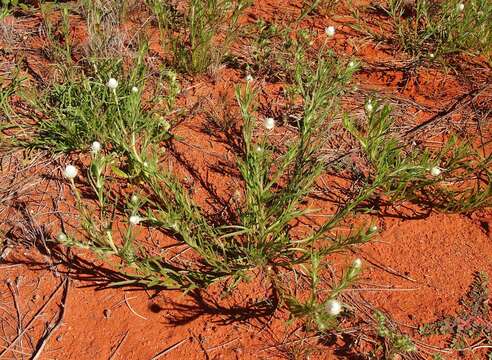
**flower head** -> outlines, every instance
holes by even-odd
[[[356,269],[360,269],[362,266],[362,260],[360,258],[356,258],[353,262],[352,266]]]
[[[132,93],[138,93],[139,90],[138,87],[134,86],[131,88]]]
[[[435,54],[434,53],[430,53],[429,56],[429,58],[434,59],[435,58]]]
[[[331,299],[326,302],[325,307],[327,313],[332,316],[337,316],[342,310],[342,304],[338,301],[334,299]]]
[[[137,215],[133,215],[129,217],[129,223],[132,225],[137,225],[144,219]]]
[[[59,242],[63,242],[62,243],[67,241],[67,237],[66,234],[62,233],[60,233],[57,235],[57,239]]]
[[[435,166],[430,169],[430,171],[431,175],[435,177],[439,176],[442,172],[442,171],[439,167]]]
[[[106,86],[112,90],[115,90],[118,86],[118,81],[114,78],[110,78],[106,84]]]
[[[378,229],[377,225],[371,225],[369,229],[370,234],[371,233],[374,233],[378,231]]]
[[[336,31],[334,26],[329,26],[325,28],[325,32],[328,37],[332,37],[334,36]]]
[[[269,117],[267,118],[265,118],[264,123],[265,128],[268,130],[272,130],[275,126],[275,120],[273,118]]]
[[[371,113],[373,111],[374,107],[371,101],[370,100],[366,103],[365,108],[368,113]]]
[[[94,141],[91,145],[91,153],[93,154],[97,154],[102,149],[102,145],[98,141]]]
[[[63,176],[68,179],[70,180],[75,178],[77,175],[78,171],[76,167],[72,165],[67,165],[64,171],[63,172]]]
[[[460,12],[464,11],[465,5],[463,3],[459,3],[457,6],[457,10]]]
[[[255,79],[251,76],[253,75],[247,74],[245,78],[246,81],[249,82],[253,81]]]
[[[135,204],[136,203],[137,203],[139,199],[137,195],[133,194],[130,199],[131,202]]]

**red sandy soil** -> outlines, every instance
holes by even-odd
[[[204,300],[176,292],[157,292],[124,288],[98,289],[98,282],[87,273],[70,277],[63,321],[46,343],[41,359],[150,359],[157,355],[163,359],[273,359],[282,358],[357,359],[356,355],[339,351],[344,341],[338,337],[335,346],[324,346],[311,337],[312,353],[306,352],[307,335],[298,326],[285,323],[287,315],[282,311],[257,319],[253,311],[241,307],[271,296],[260,273],[250,286],[244,285],[228,299],[219,300],[219,289],[212,289]],[[357,256],[364,259],[364,271],[356,289],[362,298],[387,312],[400,326],[403,331],[413,334],[416,327],[447,314],[455,314],[459,308],[459,300],[466,292],[476,271],[483,271],[492,275],[492,211],[482,210],[470,215],[454,215],[431,212],[408,218],[397,216],[383,216],[374,218],[382,232],[376,240],[355,250],[354,254],[343,258],[346,263]],[[347,20],[347,12],[342,6],[339,14],[335,9],[325,16],[308,17],[303,25],[322,33],[326,25],[337,24],[337,34],[332,44],[337,53],[356,56],[376,67],[356,75],[362,92],[377,91],[389,97],[411,102],[404,117],[397,119],[402,126],[412,126],[426,120],[449,106],[476,87],[492,78],[490,69],[480,64],[480,71],[459,76],[436,69],[417,69],[406,78],[404,70],[390,69],[388,64],[402,62],[401,55],[378,48],[342,23]],[[18,245],[6,258],[5,265],[0,264],[0,298],[2,347],[8,346],[18,332],[27,334],[15,349],[0,358],[28,358],[47,325],[55,321],[61,309],[64,266],[57,268],[49,258],[36,249]],[[212,171],[214,165],[234,160],[227,147],[203,131],[203,114],[198,109],[196,116],[190,117],[175,130],[186,139],[176,145],[176,152],[193,164],[199,176],[192,180],[199,198],[206,197],[206,190],[198,178],[205,178],[215,187],[219,196],[227,199],[235,185],[235,178]],[[236,69],[219,69],[213,79],[204,76],[191,81],[186,100],[187,108],[207,96],[213,103],[223,94],[229,97],[235,84],[243,78]],[[246,23],[260,18],[284,22],[299,12],[301,1],[258,0],[245,16]],[[35,49],[25,53],[32,72],[44,78],[50,71],[39,51],[41,45],[35,31],[40,18],[28,17],[13,23],[21,35],[25,29],[26,48]],[[45,221],[49,199],[31,194],[16,200],[29,200],[27,206],[38,226],[45,224],[54,235],[60,229]],[[446,124],[468,128],[468,123],[460,122],[465,113],[443,119]],[[424,340],[435,346],[446,347],[445,338],[436,337]],[[74,38],[83,39],[83,23],[79,22],[74,30]],[[355,97],[344,106],[360,109],[363,103]],[[491,93],[483,95],[483,106],[491,108]],[[59,289],[46,308],[35,317],[55,289]],[[471,360],[484,358],[484,352],[466,354]],[[275,90],[279,84],[264,84],[264,89]],[[52,167],[43,173],[59,175]],[[444,358],[455,359],[457,354],[443,354]],[[76,252],[82,258],[91,259],[85,252]],[[23,328],[17,328],[18,317],[22,318]],[[88,260],[95,263],[94,269],[102,263],[97,260]]]

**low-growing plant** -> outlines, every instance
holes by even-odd
[[[238,88],[236,95],[244,123],[242,133],[242,151],[237,162],[243,186],[235,190],[242,202],[232,218],[225,218],[223,223],[212,222],[207,213],[196,204],[186,189],[170,170],[161,165],[158,154],[141,154],[142,148],[122,154],[117,149],[125,148],[125,144],[116,144],[114,151],[95,151],[87,175],[91,187],[97,196],[99,211],[84,203],[73,181],[77,173],[72,167],[66,167],[65,176],[70,179],[77,201],[85,240],[70,234],[61,234],[58,239],[66,245],[90,249],[107,258],[115,256],[122,260],[118,270],[127,276],[128,280],[118,284],[132,284],[189,290],[225,281],[230,292],[242,281],[249,281],[254,270],[263,268],[270,274],[272,282],[287,301],[294,317],[309,317],[321,330],[331,327],[342,306],[336,300],[337,295],[354,280],[360,268],[360,261],[350,266],[340,283],[334,287],[328,298],[320,300],[317,293],[316,274],[327,255],[368,240],[375,233],[375,229],[361,228],[346,236],[331,234],[332,229],[344,219],[357,204],[366,199],[370,192],[364,191],[313,232],[303,235],[294,235],[292,223],[314,211],[301,204],[312,191],[315,181],[324,169],[317,156],[322,145],[320,131],[334,107],[336,99],[356,68],[347,68],[333,59],[320,57],[315,73],[298,58],[295,77],[297,91],[304,99],[304,116],[298,123],[299,135],[290,141],[279,155],[268,137],[275,125],[275,120],[268,118],[263,121],[266,130],[260,136],[254,109],[255,92],[249,81],[245,88]],[[144,224],[149,228],[169,234],[177,241],[193,250],[194,256],[186,259],[176,259],[165,252],[159,256],[153,256],[138,240],[139,226]],[[313,292],[308,303],[297,302],[280,283],[277,276],[268,269],[273,269],[277,272],[290,271],[300,264],[309,264],[313,278]],[[107,171],[129,181],[140,181],[141,191],[119,204]],[[121,238],[117,240],[118,226],[115,218],[117,206],[125,206],[128,220],[125,230],[120,229]],[[136,136],[143,143],[155,141],[152,134],[137,132]]]
[[[491,55],[492,45],[492,4],[486,0],[472,0],[468,1],[456,0],[437,1],[433,0],[417,0],[413,1],[399,0],[389,0],[380,7],[391,19],[391,27],[377,32],[373,31],[359,19],[359,29],[380,40],[391,41],[395,40],[399,47],[411,55],[422,59],[433,60],[438,57],[460,53]],[[391,32],[396,38],[383,34]]]
[[[383,313],[377,311],[373,314],[378,324],[377,327],[378,335],[383,341],[384,346],[383,351],[383,359],[394,359],[398,358],[398,355],[415,352],[417,348],[410,338],[410,337],[399,332],[398,330],[394,329],[387,324],[387,320]]]
[[[468,212],[477,208],[490,206],[492,193],[492,174],[491,170],[492,156],[482,155],[465,142],[460,142],[456,136],[451,136],[438,151],[431,152],[422,147],[410,148],[403,140],[392,134],[391,127],[394,121],[391,117],[391,110],[389,106],[382,106],[379,102],[369,99],[365,105],[367,124],[359,126],[348,117],[344,117],[344,124],[346,128],[359,142],[367,166],[363,169],[359,169],[358,174],[362,174],[368,183],[379,184],[380,193],[387,197],[389,202],[394,203],[402,200],[414,202],[422,206],[429,206],[451,212]]]
[[[169,138],[168,132],[170,125],[164,118],[180,90],[174,72],[163,70],[158,84],[166,84],[168,88],[154,87],[153,100],[144,107],[140,101],[145,87],[146,69],[144,62],[147,47],[143,46],[131,72],[125,76],[122,62],[110,60],[93,62],[89,61],[88,66],[80,74],[72,70],[65,71],[65,81],[60,84],[55,84],[41,94],[26,92],[25,97],[42,116],[36,119],[35,131],[18,139],[28,146],[34,148],[45,148],[55,152],[86,149],[94,141],[98,141],[108,146],[119,147],[118,151],[129,150],[122,148],[129,144],[136,147],[137,139],[133,138],[136,133],[148,133],[148,138],[157,143]],[[164,93],[167,102],[162,102]]]
[[[125,32],[122,26],[124,23],[130,6],[133,1],[129,0],[83,0],[78,3],[82,13],[85,17],[87,25],[88,37],[88,55],[96,58],[111,59],[116,59],[122,56],[123,47],[129,47],[134,44],[124,43],[128,40],[124,37]]]
[[[156,0],[147,0],[146,3],[155,15],[161,34],[161,42],[164,48],[172,52],[173,63],[178,68],[191,73],[200,73],[205,71],[212,65],[218,65],[227,55],[232,42],[236,36],[239,28],[238,19],[246,7],[250,4],[250,0],[191,0],[184,6],[178,6],[178,2],[164,2]]]
[[[479,341],[485,346],[492,346],[492,320],[490,315],[489,296],[488,286],[489,282],[488,275],[482,272],[477,272],[467,294],[460,300],[462,307],[457,315],[447,315],[433,322],[422,325],[419,330],[420,334],[427,336],[438,334],[449,336],[449,344],[451,348],[460,351],[469,348],[469,344]],[[492,358],[492,352],[489,352],[488,358]]]
[[[72,45],[70,22],[70,8],[67,4],[60,5],[50,2],[40,4],[40,10],[43,22],[43,29],[46,43],[43,48],[44,54],[52,61],[63,64],[66,66],[71,66],[72,62]],[[61,15],[60,21],[54,20],[54,15],[58,10]]]

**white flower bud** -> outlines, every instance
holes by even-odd
[[[94,141],[91,146],[91,153],[95,154],[99,153],[99,152],[102,148],[101,142],[100,144],[98,141]]]
[[[442,171],[439,167],[435,166],[430,169],[430,171],[431,175],[435,177],[439,176],[442,172]]]
[[[133,203],[137,203],[138,201],[139,200],[137,195],[133,194],[131,197],[130,201]]]
[[[371,113],[372,112],[374,108],[371,102],[369,100],[365,106],[366,111],[369,113]]]
[[[254,80],[252,76],[253,75],[248,74],[245,79],[246,79],[247,82],[252,82]]]
[[[60,233],[57,235],[57,239],[59,242],[63,242],[62,243],[67,241],[67,237],[66,234],[62,233]]]
[[[457,10],[460,12],[462,12],[464,10],[465,6],[463,3],[459,3],[457,6]]]
[[[352,266],[353,266],[354,269],[360,269],[362,266],[362,260],[360,258],[356,258],[353,262]]]
[[[132,93],[138,93],[139,90],[138,87],[134,86],[131,88]]]
[[[118,86],[118,81],[114,78],[110,78],[107,83],[106,86],[112,90],[115,90]]]
[[[378,229],[377,225],[371,225],[369,229],[370,234],[371,233],[374,233],[378,231]]]
[[[78,171],[76,167],[72,165],[67,165],[63,173],[63,176],[68,179],[74,179],[77,175]]]
[[[336,31],[334,26],[329,26],[325,28],[325,32],[328,37],[332,37],[334,36]]]
[[[342,310],[342,304],[338,301],[334,299],[331,299],[326,302],[325,307],[327,313],[332,316],[337,316]]]
[[[129,217],[129,223],[132,225],[137,225],[143,220],[140,216],[136,215],[133,215]]]
[[[275,120],[273,118],[269,117],[267,118],[265,118],[264,123],[265,128],[268,130],[272,130],[275,126]]]

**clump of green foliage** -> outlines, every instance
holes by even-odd
[[[474,150],[469,143],[458,141],[457,137],[451,136],[443,146],[436,152],[431,152],[424,148],[413,148],[408,146],[405,141],[392,133],[391,128],[394,121],[391,116],[391,108],[371,99],[365,104],[367,119],[367,124],[357,124],[346,116],[344,122],[345,127],[358,141],[361,147],[362,158],[365,162],[365,167],[358,169],[358,174],[364,176],[367,182],[380,190],[374,192],[374,198],[386,198],[391,204],[400,201],[411,201],[421,206],[429,206],[450,212],[468,212],[481,207],[491,206],[492,184],[492,174],[491,170],[492,156],[485,156]]]
[[[154,88],[152,99],[144,108],[141,102],[141,97],[146,85],[146,70],[144,62],[147,47],[143,46],[137,59],[132,65],[132,71],[125,76],[122,61],[89,61],[82,72],[65,71],[64,83],[56,84],[40,94],[27,92],[25,96],[36,110],[44,115],[37,121],[36,132],[21,140],[27,143],[29,147],[49,149],[56,152],[86,149],[95,140],[117,148],[121,151],[129,145],[136,146],[135,133],[145,133],[156,144],[169,138],[168,130],[171,125],[163,118],[169,114],[169,109],[180,90],[174,71],[163,70],[158,80],[160,85]],[[110,78],[119,78],[118,88],[112,89],[107,86]],[[160,101],[165,97],[165,101]]]
[[[155,16],[161,35],[161,42],[164,48],[170,50],[175,67],[190,73],[201,73],[205,71],[212,65],[217,65],[227,56],[229,49],[239,30],[238,19],[250,2],[249,0],[191,0],[183,6],[178,6],[178,2],[166,2],[155,0],[147,0],[146,3]]]
[[[378,39],[390,41],[395,40],[390,36],[382,35],[381,32],[389,32],[396,35],[396,41],[399,47],[411,55],[419,58],[436,59],[437,57],[461,53],[491,55],[492,45],[492,3],[487,0],[472,0],[468,1],[454,0],[437,1],[433,0],[417,0],[413,1],[399,0],[388,0],[386,4],[381,5],[381,9],[391,18],[391,28],[377,33],[371,30],[360,21],[359,27]]]
[[[387,320],[385,316],[381,312],[377,311],[374,314],[377,323],[377,327],[378,335],[383,341],[383,359],[396,359],[398,355],[415,352],[417,348],[410,338],[406,335],[405,335],[394,329],[387,324]]]

